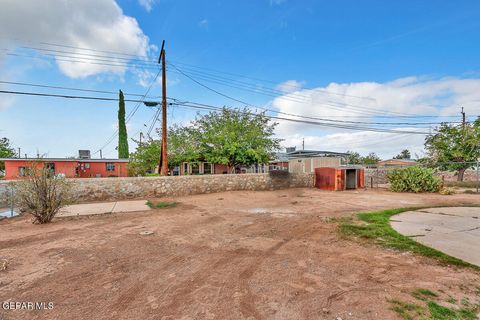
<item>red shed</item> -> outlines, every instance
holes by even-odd
[[[333,168],[329,167],[325,167],[321,168],[315,168],[315,187],[324,190],[338,191],[362,188],[364,187],[364,169],[356,167],[337,167]]]

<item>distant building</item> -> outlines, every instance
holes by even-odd
[[[387,160],[383,160],[378,162],[377,165],[379,167],[402,167],[413,166],[417,164],[418,163],[414,160],[408,159],[389,159]]]
[[[82,158],[1,158],[0,161],[5,161],[5,180],[21,179],[28,177],[29,170],[34,166],[41,169],[45,166],[51,169],[54,174],[70,178],[112,177],[124,177],[128,176],[127,166],[129,161],[128,159],[88,159],[84,153]]]
[[[324,167],[336,167],[340,166],[344,157],[348,156],[348,154],[328,151],[310,150],[296,150],[291,148],[287,148],[287,152],[278,152],[275,157],[270,163],[270,170],[287,170],[292,173],[314,173],[315,168]]]

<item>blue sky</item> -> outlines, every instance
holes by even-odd
[[[166,40],[167,60],[192,76],[220,76],[275,90],[277,97],[263,95],[251,90],[247,91],[198,78],[205,85],[250,104],[303,116],[316,115],[331,119],[347,119],[353,121],[400,121],[396,119],[385,120],[380,116],[389,114],[432,115],[442,118],[407,118],[412,121],[454,121],[461,104],[470,117],[480,115],[480,82],[478,57],[480,53],[480,3],[476,1],[324,1],[263,0],[235,2],[231,1],[109,0],[91,0],[68,4],[52,0],[50,6],[39,7],[35,0],[22,2],[7,0],[0,16],[0,47],[20,55],[36,55],[37,59],[0,54],[1,80],[114,91],[121,89],[128,93],[144,93],[155,73],[155,69],[108,68],[90,64],[55,61],[55,57],[42,55],[38,50],[21,48],[25,46],[69,51],[63,47],[44,46],[42,42],[94,49],[156,56],[162,40]],[[10,138],[14,146],[33,157],[38,151],[49,156],[73,156],[78,149],[98,150],[115,131],[117,106],[115,102],[73,101],[62,99],[0,95],[0,135]],[[421,155],[424,136],[338,129],[280,121],[277,135],[285,140],[284,145],[300,145],[303,138],[308,148],[340,151],[357,150],[363,153],[374,151],[387,158],[407,147]],[[207,90],[170,68],[167,75],[169,97],[217,105],[241,106],[241,104]],[[127,126],[131,135],[149,124],[154,111],[142,105]],[[169,110],[169,123],[186,123],[194,117],[196,111],[176,107]],[[0,84],[0,90],[10,90],[89,95],[83,93]],[[104,156],[115,157],[116,138],[103,149]],[[157,82],[149,93],[156,97],[162,93]],[[405,125],[402,130],[423,130]],[[127,112],[136,105],[128,102]],[[93,52],[71,49],[77,53]],[[231,74],[216,73],[211,69]]]

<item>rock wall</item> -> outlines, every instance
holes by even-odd
[[[249,190],[270,190],[301,187],[313,187],[314,182],[314,178],[313,174],[290,174],[281,175],[261,174],[204,175],[190,176],[160,177],[139,177],[117,178],[95,178],[71,179],[74,183],[74,192],[80,201],[119,200],[152,197],[161,197],[178,196],[226,191]],[[7,193],[6,188],[7,182],[0,182],[0,205],[6,206]]]

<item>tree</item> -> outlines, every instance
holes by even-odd
[[[362,164],[362,159],[361,155],[358,152],[348,151],[347,150],[348,156],[347,158],[348,164]]]
[[[409,150],[407,149],[403,149],[405,150],[402,150],[399,154],[392,158],[395,159],[411,159],[411,154]]]
[[[381,160],[376,153],[372,152],[367,155],[368,156],[363,157],[363,163],[366,165],[375,165]]]
[[[193,132],[195,139],[199,143],[200,153],[205,160],[211,163],[223,164],[233,168],[238,164],[249,165],[260,163],[267,163],[272,157],[274,152],[280,149],[280,139],[274,138],[274,129],[278,123],[269,123],[269,118],[262,114],[257,114],[250,112],[247,108],[241,109],[230,109],[225,107],[220,111],[213,111],[205,115],[199,115],[193,123]]]
[[[118,122],[118,158],[123,159],[128,159],[129,157],[127,129],[126,130],[125,115],[125,104],[123,91],[119,90],[119,99]]]
[[[140,143],[136,141],[137,143],[137,148],[134,153],[130,153],[130,161],[128,165],[129,176],[143,176],[149,173],[154,173],[155,167],[159,164],[160,150],[160,141],[158,140],[150,139],[149,141]]]
[[[180,166],[182,162],[189,162],[198,160],[203,157],[200,153],[200,143],[198,138],[197,140],[198,135],[199,135],[195,127],[186,127],[175,125],[169,128],[167,137],[168,147],[168,167]]]
[[[480,118],[472,123],[466,123],[463,125],[451,125],[443,123],[436,129],[434,134],[427,136],[425,142],[425,146],[432,163],[442,170],[452,170],[457,171],[457,180],[462,182],[465,170],[473,166],[473,163],[465,163],[468,162],[476,162],[480,157]]]
[[[41,224],[50,222],[60,209],[66,205],[73,203],[75,199],[72,190],[73,184],[64,177],[55,176],[50,168],[40,162],[32,162],[27,179],[16,182],[13,186],[15,193],[15,200],[21,211],[25,211],[31,213],[34,217],[34,223],[39,223]]]
[[[9,139],[5,137],[4,137],[0,139],[0,158],[8,158],[12,157],[16,154],[14,149],[11,145]],[[0,161],[0,171],[1,171],[5,170],[5,166],[4,161]]]

